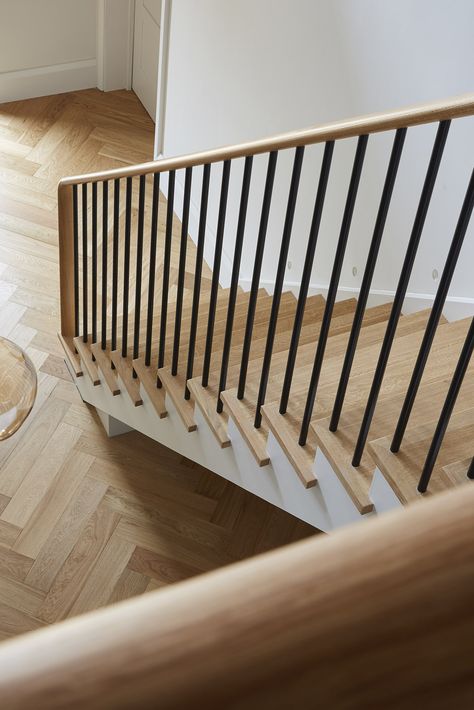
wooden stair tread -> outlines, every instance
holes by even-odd
[[[179,374],[173,376],[168,368],[165,367],[158,370],[158,375],[166,392],[170,397],[180,416],[185,427],[188,432],[196,431],[197,427],[194,417],[194,405],[193,400],[184,398],[185,384],[185,378]]]
[[[91,344],[91,351],[95,358],[98,367],[102,375],[104,381],[112,394],[112,395],[116,396],[120,394],[120,389],[115,372],[112,370],[111,365],[110,349],[103,350],[99,343]]]
[[[466,478],[462,467],[450,465],[464,458],[471,458],[474,453],[474,407],[460,409],[453,413],[436,462],[427,492],[422,494],[418,493],[416,489],[437,422],[436,420],[412,428],[406,432],[399,454],[393,454],[390,450],[391,437],[387,436],[370,442],[370,451],[378,467],[389,482],[401,502],[406,504],[423,497],[429,497],[456,485],[469,484],[470,480]]]
[[[157,387],[157,378],[156,369],[145,365],[144,359],[140,358],[133,360],[133,367],[139,379],[140,384],[145,390],[159,418],[163,418],[167,416],[167,412],[163,390]]]
[[[93,359],[90,347],[90,342],[84,343],[82,337],[75,337],[73,340],[74,345],[79,355],[79,357],[84,369],[94,386],[98,386],[100,383],[100,378],[97,366]]]
[[[315,485],[317,481],[317,475],[313,470],[316,447],[314,441],[315,436],[309,437],[305,446],[298,445],[298,434],[301,423],[293,420],[292,415],[288,414],[283,415],[279,414],[278,405],[274,403],[263,406],[262,413],[270,431],[272,432],[298,475],[305,488],[309,488]]]
[[[259,466],[263,467],[269,464],[270,460],[266,448],[266,443],[268,435],[268,430],[264,422],[258,430],[253,426],[253,422],[254,406],[246,401],[245,398],[240,401],[237,397],[237,390],[226,390],[221,396],[226,410],[233,420],[247,444]]]
[[[201,384],[201,378],[195,378],[188,381],[188,387],[196,405],[198,405],[205,418],[208,425],[213,432],[221,448],[228,448],[231,444],[227,431],[227,426],[228,416],[225,411],[220,414],[216,411],[217,395],[217,389],[211,394]]]
[[[331,463],[342,483],[359,509],[367,507],[370,502],[369,491],[376,463],[372,455],[371,442],[385,436],[387,431],[393,434],[405,395],[406,384],[404,389],[395,395],[379,398],[369,433],[368,444],[359,467],[354,468],[351,463],[360,428],[360,424],[364,411],[364,405],[346,410],[341,417],[340,424],[337,432],[329,432],[329,418],[313,422],[311,426],[316,436],[317,444]],[[428,361],[426,372],[416,398],[407,432],[413,427],[430,422],[434,412],[440,412],[448,389],[453,368],[453,364],[448,361],[443,364],[433,366],[430,373],[430,361]],[[456,410],[468,407],[474,400],[474,382],[467,377],[458,398]],[[470,371],[474,376],[474,365]]]
[[[143,403],[140,392],[140,383],[137,377],[134,377],[134,370],[131,357],[123,357],[119,349],[111,352],[110,356],[118,375],[122,381],[125,387],[125,389],[134,406],[141,406]]]
[[[73,337],[64,336],[58,333],[58,338],[61,345],[64,351],[65,356],[68,364],[76,377],[79,377],[83,375],[83,370],[80,359],[76,351],[73,341]]]

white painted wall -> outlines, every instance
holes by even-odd
[[[96,37],[97,27],[97,0],[4,0],[0,0],[0,102],[89,87],[97,85]]]
[[[159,145],[164,156],[193,152],[360,114],[385,110],[472,91],[474,5],[471,0],[398,0],[392,3],[375,0],[240,0],[236,3],[219,0],[173,0],[171,11],[166,102]],[[464,119],[452,128],[409,291],[422,297],[434,293],[433,269],[441,270],[472,166],[474,150],[474,127],[472,119]],[[412,223],[434,133],[434,127],[412,129],[408,136],[373,287],[386,292],[394,288]],[[369,141],[366,165],[341,281],[347,290],[359,287],[393,137],[379,135]],[[312,281],[315,286],[328,283],[355,143],[346,140],[336,148]],[[288,285],[299,281],[322,153],[321,146],[307,150],[289,260],[292,265],[286,275]],[[289,180],[290,155],[280,156],[263,278],[273,281]],[[265,165],[261,157],[255,161],[254,178],[258,186],[251,198],[241,276],[250,279]],[[471,226],[451,294],[462,299],[473,299],[474,230]],[[216,222],[219,170],[212,177],[208,240],[210,247]],[[235,224],[241,172],[233,171],[228,223]],[[191,231],[196,234],[200,180],[195,182]],[[224,269],[229,263],[233,233],[226,234]],[[212,249],[206,249],[207,259],[212,258]]]

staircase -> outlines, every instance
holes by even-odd
[[[466,97],[437,104],[343,122],[231,148],[62,180],[59,187],[59,223],[61,290],[61,342],[82,398],[97,408],[110,434],[136,429],[325,531],[467,482],[474,474],[474,370],[470,363],[474,344],[473,317],[448,322],[442,313],[474,207],[474,170],[461,198],[459,217],[448,240],[446,261],[431,308],[404,314],[405,298],[452,121],[474,115],[474,98]],[[373,302],[371,286],[408,127],[437,123],[434,142],[394,298],[380,305]],[[339,282],[370,136],[381,131],[394,135],[362,283],[357,298],[341,298]],[[334,151],[343,138],[354,141],[354,154],[329,286],[325,294],[310,294],[309,287]],[[260,285],[278,156],[283,152],[292,153],[292,167],[275,277],[270,294]],[[268,156],[258,228],[251,238],[255,253],[250,291],[241,287],[240,277],[254,156]],[[292,234],[306,146],[324,145],[309,236]],[[306,256],[297,294],[283,288],[290,240],[304,240]],[[220,178],[217,224],[209,265],[205,262],[211,168]],[[229,225],[228,206],[231,168],[242,162],[237,222]],[[235,232],[229,284],[221,277],[225,229]],[[199,191],[199,216],[196,243],[188,236],[193,184]],[[179,219],[176,212],[176,171],[184,172],[184,189]]]

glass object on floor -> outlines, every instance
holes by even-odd
[[[26,353],[18,346],[6,338],[0,337],[0,440],[6,439],[15,433],[26,419],[32,408],[36,397],[37,387],[37,376],[33,363]]]

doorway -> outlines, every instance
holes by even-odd
[[[132,84],[132,88],[151,117],[155,122],[157,111],[157,92],[160,44],[160,33],[162,0],[135,0]]]

